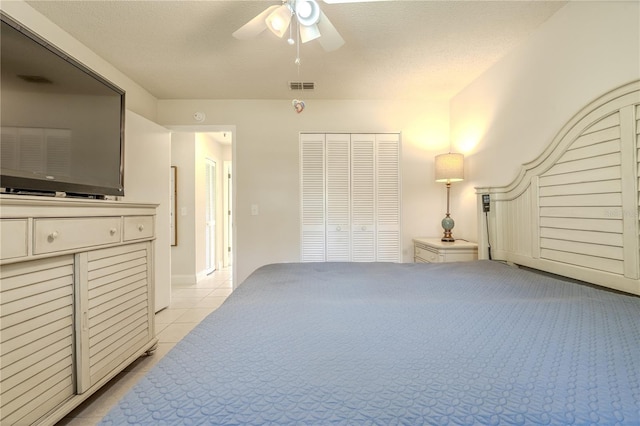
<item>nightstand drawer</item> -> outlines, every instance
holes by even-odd
[[[121,217],[101,217],[99,218],[47,219],[34,219],[34,254],[42,254],[115,243],[119,243],[121,238]]]
[[[154,216],[131,216],[124,218],[124,241],[128,241],[140,239],[153,237],[154,233]]]
[[[444,262],[444,257],[439,254],[437,250],[416,244],[415,247],[415,251],[414,255],[416,259],[416,261],[420,262],[433,263]]]

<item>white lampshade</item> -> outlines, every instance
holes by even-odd
[[[448,153],[446,154],[442,154],[435,157],[435,178],[436,182],[456,182],[464,180],[464,155],[457,153]]]
[[[283,5],[274,10],[271,14],[269,14],[265,20],[267,26],[273,33],[279,37],[283,37],[283,36],[288,28],[291,20],[291,10],[285,3]]]

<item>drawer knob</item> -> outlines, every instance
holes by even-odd
[[[109,231],[110,235],[112,235],[112,236],[116,234],[117,230],[116,228],[111,228]]]
[[[336,231],[341,231],[341,226],[337,226],[336,229]]]
[[[366,226],[362,226],[361,229],[362,231],[366,231],[367,227],[366,229]]]
[[[143,224],[139,224],[138,227],[138,229],[141,233],[144,229],[144,225]]]
[[[52,242],[57,239],[59,235],[57,231],[54,231],[48,235],[48,241],[51,242]]]

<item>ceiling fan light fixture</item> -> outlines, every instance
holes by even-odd
[[[318,4],[315,0],[295,0],[295,12],[299,23],[303,26],[310,26],[315,25],[318,21],[320,17],[320,8]]]
[[[290,24],[291,18],[291,10],[287,4],[283,4],[276,9],[270,14],[269,14],[265,20],[267,27],[276,35],[281,38],[283,37],[286,31]]]
[[[319,38],[321,34],[317,25],[314,25],[308,26],[300,26],[300,41],[303,43]]]

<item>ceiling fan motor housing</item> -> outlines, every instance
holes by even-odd
[[[317,23],[320,17],[320,8],[318,4],[315,0],[295,0],[294,10],[296,14],[298,21],[301,25],[309,26],[313,25]]]

